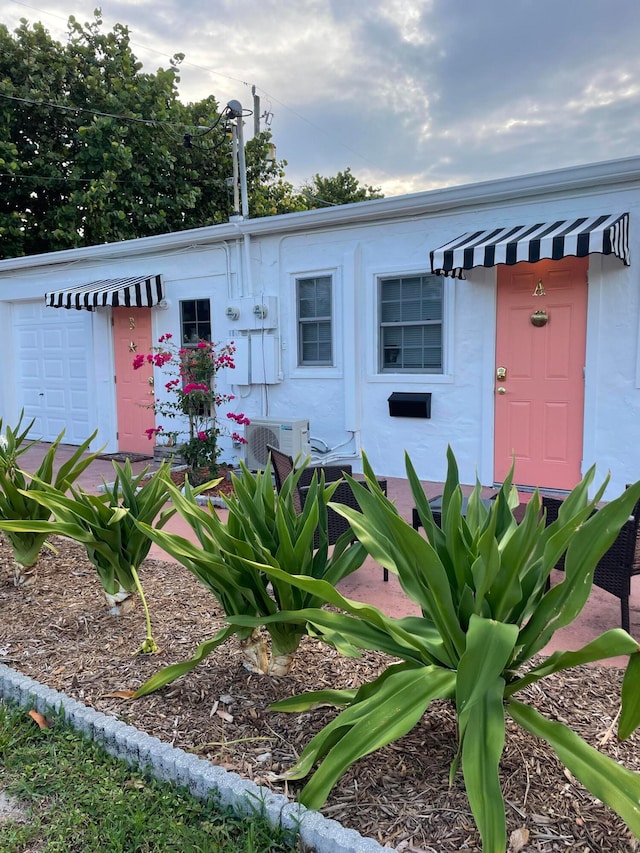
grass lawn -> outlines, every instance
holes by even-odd
[[[0,701],[0,850],[4,853],[19,853],[36,850],[40,853],[144,853],[175,851],[224,851],[228,853],[291,853],[296,850],[296,840],[280,830],[271,828],[261,817],[239,819],[210,801],[205,803],[192,798],[186,790],[150,778],[104,753],[98,746],[56,719],[49,729],[41,729],[25,710]]]

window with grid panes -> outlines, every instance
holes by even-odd
[[[387,277],[379,279],[379,318],[380,324],[379,369],[381,373],[443,373],[442,325],[443,309],[442,277],[431,275],[408,275],[395,277]]]
[[[181,344],[186,350],[196,348],[199,340],[211,341],[211,316],[209,299],[180,300],[181,334]],[[207,417],[210,413],[209,407],[204,403],[200,403],[193,413],[198,417]],[[192,379],[186,375],[183,382],[185,384]]]
[[[332,333],[332,276],[319,276],[318,277],[302,278],[297,280],[298,365],[303,366],[333,366]]]
[[[209,299],[180,300],[181,332],[181,344],[186,347],[195,346],[200,340],[211,341],[211,315]]]

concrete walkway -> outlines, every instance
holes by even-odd
[[[339,589],[345,597],[374,605],[390,616],[419,615],[419,608],[406,597],[395,576],[391,575],[388,582],[383,582],[382,568],[370,558],[360,569],[341,583]],[[557,632],[544,653],[550,653],[558,649],[575,650],[609,629],[620,626],[620,601],[615,597],[595,587],[583,611],[573,624]],[[113,481],[114,470],[112,461],[97,458],[81,475],[78,484],[87,492],[98,493],[101,483]],[[388,497],[394,501],[401,515],[410,523],[413,503],[407,479],[388,478]],[[632,594],[630,604],[631,633],[640,639],[640,576],[632,580]],[[21,465],[25,471],[34,472],[49,446],[39,442],[21,456]],[[164,528],[189,538],[192,534],[191,528],[176,514]],[[442,483],[424,481],[422,485],[429,499],[442,493]],[[57,455],[58,464],[63,463],[76,449],[69,445],[60,445]],[[171,557],[153,544],[149,557],[172,561]],[[133,463],[133,469],[137,474],[147,465],[155,463],[150,459]],[[608,663],[620,665],[621,659],[611,659]],[[561,573],[555,573],[559,581],[562,577]],[[384,476],[384,472],[377,472],[379,476]],[[226,510],[218,510],[223,516]],[[528,496],[522,495],[523,502]]]

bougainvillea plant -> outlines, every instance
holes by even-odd
[[[168,377],[163,386],[169,395],[161,398],[156,397],[151,405],[157,418],[179,419],[187,425],[181,434],[186,436],[184,442],[178,446],[178,450],[192,469],[205,469],[214,475],[221,450],[219,438],[223,435],[229,436],[235,443],[246,444],[245,437],[231,425],[242,426],[251,423],[243,413],[226,412],[226,421],[221,422],[218,413],[219,408],[235,400],[233,395],[219,392],[216,386],[217,374],[224,369],[235,369],[234,355],[235,347],[233,342],[222,344],[201,340],[193,347],[180,347],[173,343],[171,333],[162,334],[150,353],[136,355],[133,361],[133,369],[137,370],[147,364],[162,370]],[[146,430],[147,437],[152,440],[166,432],[162,424]]]

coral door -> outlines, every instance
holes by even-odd
[[[587,305],[587,258],[565,258],[561,260],[498,267],[497,327],[495,381],[495,481],[502,483],[515,457],[515,482],[520,485],[562,490],[572,489],[581,479],[584,406],[584,376]]]
[[[152,344],[151,327],[151,308],[113,308],[113,332],[117,411],[118,450],[153,455],[153,440],[149,440],[144,430],[155,427],[155,418],[153,409],[149,407],[154,401],[153,376],[153,367],[147,364],[134,372],[132,365],[135,355],[150,353]]]

